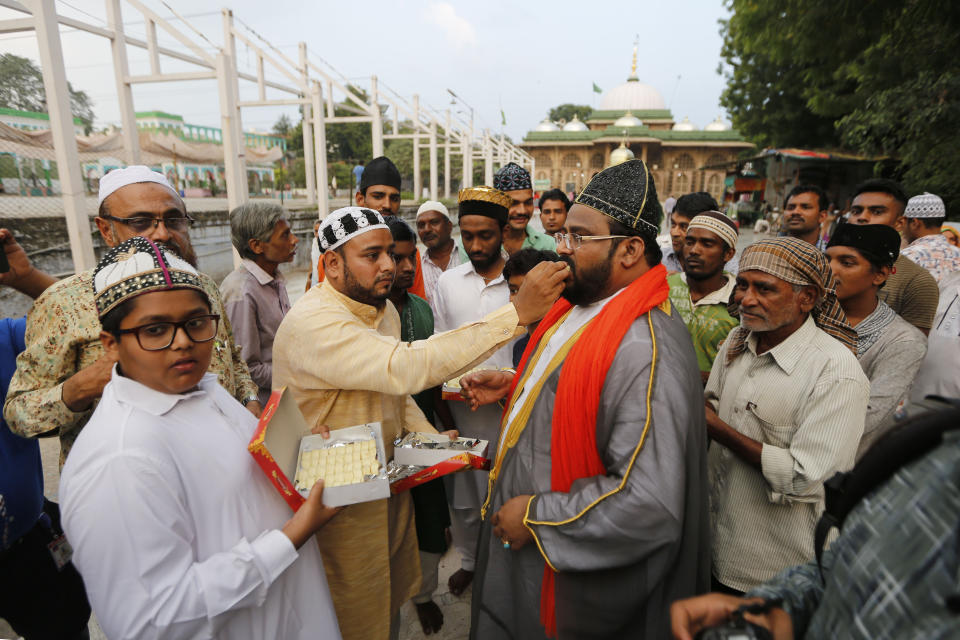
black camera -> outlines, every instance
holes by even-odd
[[[745,613],[758,614],[767,613],[770,609],[780,605],[779,599],[742,605],[731,614],[730,620],[720,625],[704,629],[696,634],[695,640],[773,640],[772,633],[765,628],[747,621],[744,617]]]

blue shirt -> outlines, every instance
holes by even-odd
[[[362,175],[364,171],[364,166],[360,165],[356,165],[353,169],[352,172],[355,178],[355,183],[358,188],[361,180]]]
[[[43,480],[40,450],[36,440],[23,438],[12,433],[0,415],[0,550],[6,549],[33,528],[42,512],[43,504]],[[16,368],[16,356],[25,349],[24,337],[26,317],[17,319],[8,318],[0,319],[0,384],[5,398],[10,381]]]

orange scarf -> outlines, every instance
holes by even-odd
[[[607,473],[596,447],[596,419],[605,378],[625,334],[636,319],[667,300],[669,290],[665,266],[657,265],[632,283],[605,306],[589,325],[571,350],[563,364],[558,383],[552,419],[551,452],[551,491],[567,493],[575,480]],[[553,306],[535,331],[525,350],[508,397],[512,397],[527,362],[542,337],[573,305],[561,297]],[[555,587],[555,573],[545,564],[541,590],[540,618],[549,638],[556,636]]]

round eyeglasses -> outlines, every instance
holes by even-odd
[[[568,233],[558,232],[553,235],[559,249],[562,244],[567,250],[575,251],[580,249],[584,241],[595,241],[630,237],[623,235],[581,235],[574,233]]]

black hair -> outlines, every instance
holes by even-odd
[[[112,309],[100,319],[101,326],[103,330],[111,334],[118,339],[120,338],[120,325],[125,318],[133,311],[137,295],[125,300]],[[205,292],[193,289],[203,299],[209,309],[213,308],[209,298]]]
[[[412,228],[403,220],[397,216],[390,216],[385,219],[386,223],[390,230],[395,242],[410,241],[416,243],[417,237]]]
[[[880,192],[889,194],[905,208],[907,204],[908,200],[906,193],[901,185],[897,182],[893,180],[881,178],[869,179],[857,185],[854,191],[854,197],[866,192]]]
[[[827,195],[823,189],[818,186],[809,184],[808,184],[794,186],[787,195],[785,201],[784,201],[786,205],[793,196],[805,193],[813,193],[817,195],[818,199],[818,211],[826,210],[829,206],[829,200]]]
[[[946,219],[945,217],[938,217],[934,218],[919,218],[923,223],[924,227],[930,229],[936,228],[938,229],[942,226]]]
[[[652,231],[643,231],[631,228],[611,218],[608,218],[610,235],[622,235],[630,237],[639,237],[643,240],[645,247],[644,256],[649,267],[653,267],[661,263],[662,257],[662,252],[656,239],[656,233]],[[623,239],[621,238],[615,238],[612,242],[610,252],[611,257],[616,248]]]
[[[560,257],[556,252],[547,250],[539,250],[531,248],[526,248],[513,253],[509,258],[504,266],[502,274],[505,280],[517,275],[526,275],[538,264],[545,261],[556,262],[560,261]]]
[[[548,200],[558,200],[562,202],[566,211],[569,212],[571,205],[571,203],[567,195],[561,189],[552,189],[543,193],[540,197],[538,203],[538,208],[542,209],[544,202]]]
[[[700,191],[683,195],[678,198],[672,212],[691,219],[695,216],[706,211],[718,210],[719,206],[714,198],[709,193]]]

